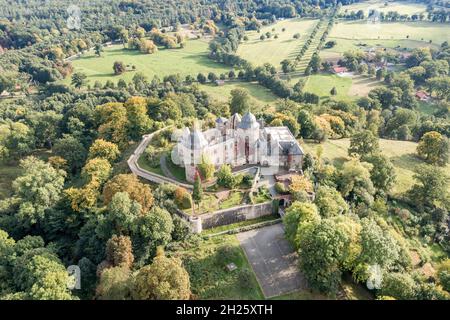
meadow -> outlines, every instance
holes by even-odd
[[[270,63],[280,69],[280,62],[285,59],[294,59],[301,49],[304,43],[308,38],[312,30],[319,20],[311,19],[286,19],[277,21],[276,23],[268,26],[262,27],[260,34],[256,31],[250,31],[246,33],[249,39],[241,44],[237,51],[238,55],[256,65],[261,65],[265,63]],[[269,31],[273,35],[278,35],[278,39],[273,38],[262,40],[259,37]],[[300,39],[294,39],[293,37],[295,33],[300,33]],[[284,32],[281,30],[285,28]]]
[[[330,33],[329,40],[335,39],[364,40],[409,40],[425,42],[429,43],[430,39],[433,43],[440,44],[445,41],[450,41],[450,34],[448,31],[448,24],[425,22],[393,22],[371,23],[364,21],[340,21],[335,24]]]
[[[196,77],[198,73],[204,73],[206,76],[210,71],[218,74],[226,72],[228,73],[230,68],[223,65],[219,64],[208,58],[208,41],[201,39],[197,40],[188,40],[184,48],[170,49],[160,48],[155,54],[143,54],[136,50],[129,50],[120,45],[114,45],[105,48],[101,57],[96,56],[94,52],[90,51],[86,53],[80,58],[72,61],[75,72],[82,72],[86,74],[91,86],[96,80],[105,83],[108,79],[116,82],[120,79],[124,79],[127,83],[132,79],[135,73],[142,72],[151,80],[155,75],[161,79],[165,76],[173,74],[179,74],[183,77],[190,75]],[[137,70],[124,72],[122,75],[114,75],[113,70],[113,65],[115,61],[122,61],[125,65],[135,66]],[[70,77],[64,81],[70,84]]]
[[[278,99],[270,90],[262,86],[257,83],[249,82],[240,82],[234,81],[232,82],[226,82],[224,85],[218,86],[214,84],[209,84],[199,85],[199,88],[204,91],[213,99],[220,102],[228,102],[230,98],[230,94],[232,90],[238,88],[247,90],[251,98],[252,106],[256,109],[260,109],[266,105],[272,103]]]
[[[406,14],[410,15],[417,14],[426,14],[426,5],[422,3],[418,3],[403,1],[397,1],[389,2],[377,0],[371,0],[343,6],[341,12],[349,13],[352,11],[364,10],[366,17],[369,10],[375,10],[386,13],[390,11],[395,11],[401,14]]]
[[[392,191],[393,195],[398,195],[406,191],[412,187],[414,183],[413,177],[415,168],[420,164],[424,162],[416,156],[417,143],[408,141],[403,141],[379,139],[379,144],[383,154],[387,156],[392,162],[395,168],[397,179]],[[331,160],[335,165],[339,166],[345,161],[349,159],[347,152],[350,143],[350,139],[346,138],[345,139],[333,140],[328,140],[322,144],[323,152],[323,157]],[[304,146],[307,152],[316,153],[318,144],[310,142],[304,142]],[[450,175],[450,163],[445,168],[446,172]]]

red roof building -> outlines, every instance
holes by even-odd
[[[422,91],[417,91],[415,95],[417,99],[418,99],[422,101],[428,101],[430,97],[426,92]]]
[[[348,69],[346,67],[334,66],[332,69],[335,74],[336,72],[336,74],[348,72]]]

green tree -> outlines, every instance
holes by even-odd
[[[347,153],[351,156],[359,155],[360,156],[367,156],[371,154],[375,153],[379,151],[379,145],[378,138],[371,131],[367,130],[362,131],[358,132],[353,135],[350,140],[350,146]]]
[[[165,247],[172,239],[172,233],[174,229],[173,221],[170,214],[167,210],[157,207],[153,207],[149,214],[139,217],[135,225],[135,229],[133,232],[133,243],[135,246],[135,254],[138,259],[138,264],[141,265],[147,261],[150,258],[154,257],[158,247],[160,246]]]
[[[66,160],[68,165],[70,169],[73,173],[80,169],[85,161],[87,154],[87,152],[82,143],[75,137],[71,135],[64,135],[62,138],[57,140],[54,145],[53,150],[54,154],[61,157]]]
[[[417,151],[418,155],[426,161],[431,164],[443,165],[447,164],[449,156],[449,142],[447,138],[443,136],[439,133],[435,131],[429,131],[422,136],[417,147]]]
[[[316,193],[314,201],[322,217],[326,218],[338,215],[347,213],[349,209],[348,205],[342,197],[341,195],[335,188],[327,186],[319,186]]]
[[[442,286],[446,291],[450,292],[450,259],[446,259],[440,263],[437,272],[437,276],[438,274],[439,281]]]
[[[423,164],[417,167],[413,177],[416,182],[408,192],[411,200],[418,208],[422,209],[425,207],[433,207],[442,205],[449,208],[449,178],[445,171],[441,168]]]
[[[200,176],[197,171],[195,178],[193,191],[192,198],[195,204],[196,203],[199,207],[203,196],[203,189]]]
[[[286,213],[283,220],[285,227],[285,234],[287,239],[295,246],[297,245],[296,237],[300,232],[304,232],[305,227],[311,224],[317,223],[320,219],[317,208],[314,204],[294,201],[291,206],[286,209]],[[301,231],[298,230],[301,229]]]
[[[238,88],[237,89],[233,89],[230,94],[231,94],[230,103],[230,110],[231,114],[238,113],[242,114],[249,110],[250,104],[250,96],[247,90]]]
[[[115,61],[113,65],[113,70],[115,75],[119,75],[125,72],[126,71],[126,67],[124,63],[121,61]]]
[[[101,43],[97,43],[94,47],[94,51],[97,56],[100,57],[102,52],[104,51],[103,49],[103,45]]]
[[[214,176],[215,168],[214,164],[212,163],[207,155],[203,154],[200,162],[197,167],[201,176],[202,180],[207,181],[211,179]]]
[[[403,273],[385,272],[383,275],[382,287],[379,293],[384,296],[389,296],[401,300],[410,300],[416,298],[416,290],[417,288],[414,279],[407,273]]]
[[[25,226],[31,226],[39,222],[44,218],[45,210],[56,204],[59,200],[64,186],[64,182],[66,174],[64,171],[55,169],[49,164],[37,159],[33,155],[20,161],[20,165],[23,171],[22,175],[17,178],[13,183],[14,197],[20,199],[20,203],[19,210],[16,217],[20,219]]]
[[[379,153],[375,153],[368,156],[364,156],[362,159],[372,165],[370,172],[371,181],[376,189],[383,194],[387,194],[391,189],[395,183],[396,179],[396,175],[394,166],[388,157]]]
[[[339,190],[345,199],[356,204],[363,203],[370,206],[373,203],[375,191],[373,184],[370,177],[370,171],[373,166],[365,162],[361,162],[355,159],[344,163],[338,181]]]
[[[75,87],[79,89],[84,86],[87,85],[87,78],[86,74],[79,72],[77,72],[72,75],[71,84],[75,86]]]

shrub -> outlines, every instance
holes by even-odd
[[[239,251],[236,247],[229,245],[224,245],[217,250],[216,255],[216,261],[217,265],[224,267],[229,263],[238,261],[239,255]]]
[[[287,192],[287,190],[284,184],[280,182],[276,182],[275,187],[276,192],[280,194],[286,194]]]
[[[243,289],[249,288],[251,286],[252,282],[252,272],[248,269],[241,269],[238,275],[239,286]]]
[[[181,209],[187,209],[192,207],[192,198],[190,194],[185,188],[179,187],[175,190],[174,196],[175,202],[177,206]]]

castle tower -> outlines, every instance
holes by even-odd
[[[237,133],[238,147],[239,145],[238,165],[247,164],[253,164],[257,163],[257,142],[259,138],[260,132],[260,125],[253,114],[249,110],[242,118],[238,126]]]

